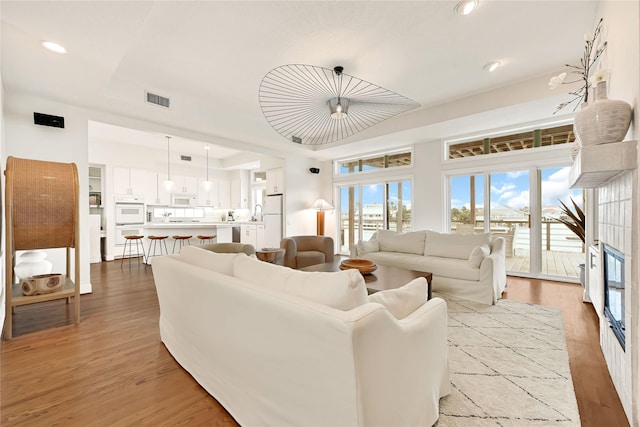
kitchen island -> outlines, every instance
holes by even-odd
[[[173,253],[174,239],[171,237],[175,235],[186,236],[192,236],[189,240],[189,245],[196,245],[200,244],[197,235],[217,235],[213,242],[218,243],[233,242],[235,241],[240,242],[240,230],[243,225],[251,224],[256,225],[262,225],[262,222],[248,221],[231,221],[209,222],[173,222],[150,223],[144,224],[145,246],[145,251],[148,251],[150,242],[147,236],[151,235],[160,236],[168,236],[166,242],[169,253]],[[175,244],[175,253],[179,253],[178,244]]]

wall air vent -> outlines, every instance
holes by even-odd
[[[187,155],[182,155],[180,156],[182,161],[192,162],[190,161],[192,161],[192,157]]]
[[[146,96],[146,101],[149,103],[157,105],[168,108],[170,107],[170,99],[150,92],[145,92]]]

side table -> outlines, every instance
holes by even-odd
[[[277,264],[281,260],[284,255],[286,250],[282,248],[263,248],[260,250],[256,250],[256,257],[260,260],[266,262]]]

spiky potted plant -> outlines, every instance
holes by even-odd
[[[570,200],[575,210],[575,214],[566,204],[559,200],[562,211],[567,218],[561,217],[557,220],[562,223],[581,239],[584,245],[585,241],[585,214],[578,204],[571,197]],[[583,263],[578,265],[580,269],[580,282],[584,288],[585,282],[585,264]]]

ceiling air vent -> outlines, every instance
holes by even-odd
[[[145,92],[146,94],[146,101],[149,103],[157,105],[168,108],[170,107],[170,99],[150,92]]]
[[[192,161],[192,157],[187,155],[182,155],[180,156],[182,161],[186,161],[190,162]]]

